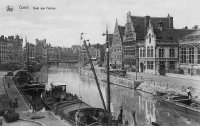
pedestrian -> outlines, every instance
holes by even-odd
[[[119,123],[123,124],[123,109],[121,105],[120,107],[120,111],[117,119]]]
[[[192,99],[191,90],[190,92],[189,86],[186,90],[187,94],[188,94],[188,98],[191,99]]]
[[[75,116],[76,126],[80,125],[79,124],[80,111],[79,109],[75,114]]]
[[[32,101],[32,113],[36,112],[36,103],[34,102],[36,102],[34,98]]]

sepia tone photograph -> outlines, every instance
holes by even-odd
[[[84,0],[0,0],[0,126],[200,126],[200,15],[200,0]]]

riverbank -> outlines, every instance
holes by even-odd
[[[195,97],[195,100],[200,101],[200,98],[197,96],[200,96],[200,88],[199,81],[197,80],[185,78],[170,77],[166,76],[161,76],[143,73],[135,72],[127,72],[127,75],[124,77],[110,76],[111,83],[112,82],[117,83],[123,85],[131,87],[133,87],[134,82],[140,80],[142,83],[137,89],[147,93],[155,94],[156,91],[170,92],[182,94],[187,95],[186,91],[187,87],[190,87],[193,97]],[[95,70],[97,74],[99,80],[104,81],[106,80],[106,74],[101,71],[102,67],[96,67],[95,65]],[[86,76],[93,77],[93,74],[89,66],[83,68],[79,71],[82,75]]]
[[[37,125],[46,126],[70,126],[70,124],[66,122],[65,121],[60,119],[60,117],[54,115],[53,112],[49,111],[45,111],[44,109],[40,111],[36,112],[33,113],[31,108],[29,108],[29,107],[25,101],[22,96],[18,91],[15,85],[12,80],[12,77],[8,77],[4,78],[5,73],[0,73],[1,77],[1,79],[0,77],[1,83],[0,90],[7,94],[9,98],[13,100],[16,98],[18,99],[18,107],[14,110],[19,113],[20,120],[16,122],[12,123],[5,123],[7,122],[3,121],[3,126],[5,125],[14,126],[18,125],[22,126],[26,126],[30,124],[30,123],[37,126]],[[34,119],[36,120],[31,119],[31,117],[44,117],[40,119]]]

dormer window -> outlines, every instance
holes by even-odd
[[[163,38],[161,36],[157,36],[156,39],[162,40]]]
[[[131,26],[128,22],[127,26],[127,30],[130,31],[131,31]]]

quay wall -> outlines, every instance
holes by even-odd
[[[110,75],[110,80],[111,84],[121,86],[127,88],[133,88],[134,82],[134,80],[132,79],[122,77]],[[86,77],[94,78],[94,75],[92,71],[93,70],[81,68],[80,70],[79,68],[79,73],[83,76],[88,76]],[[96,74],[99,81],[106,82],[107,82],[107,75],[103,72],[97,69],[95,69]]]
[[[186,90],[188,86],[191,87],[194,95],[198,95],[199,93],[194,90],[193,91],[194,87],[191,83],[191,85],[185,83],[181,83],[174,81],[166,81],[161,79],[156,79],[156,77],[152,77],[151,75],[147,76],[148,75],[143,75],[140,73],[137,75],[134,74],[136,73],[131,72],[127,72],[127,73],[126,77],[121,77],[110,75],[110,79],[111,83],[113,83],[129,87],[130,88],[132,88],[134,83],[136,80],[136,76],[137,76],[137,80],[141,81],[143,83],[136,89],[143,91],[147,93],[155,94],[156,91],[161,91],[166,92],[177,93],[187,95],[186,92]],[[86,76],[93,78],[94,78],[93,71],[88,68],[83,68],[79,69],[80,74]],[[106,74],[99,69],[95,69],[99,81],[104,81],[105,83],[107,78]],[[169,79],[170,80],[171,77],[168,77]],[[159,78],[158,76],[157,78]]]

